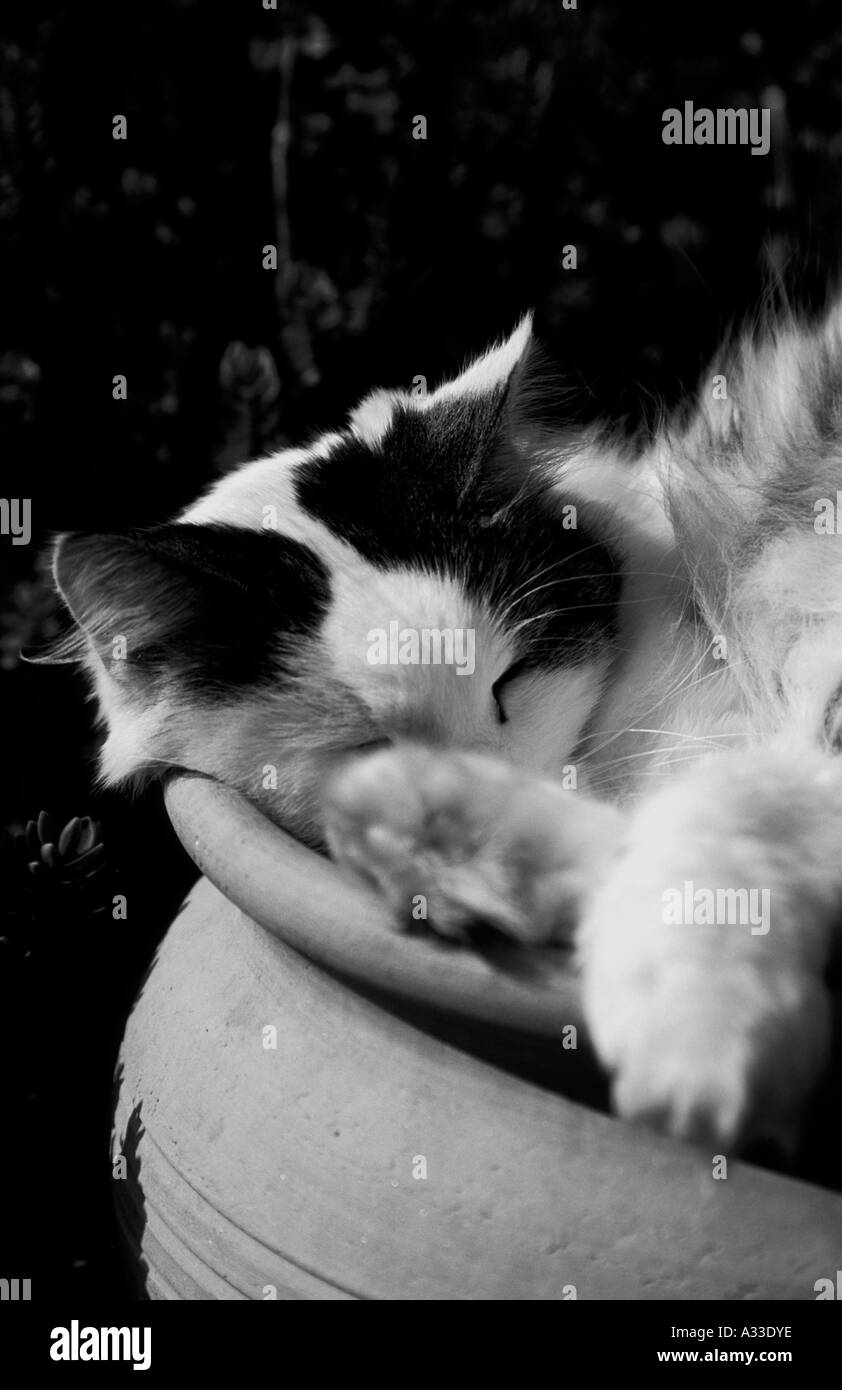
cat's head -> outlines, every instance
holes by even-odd
[[[109,784],[181,766],[206,772],[238,788],[282,823],[313,843],[320,839],[320,787],[338,759],[386,740],[411,739],[496,752],[534,770],[558,774],[588,724],[612,661],[620,579],[608,511],[564,480],[564,449],[581,460],[588,443],[550,447],[536,419],[541,369],[526,318],[508,339],[430,395],[376,390],[357,407],[344,430],[240,468],[172,523],[122,535],[65,535],[56,544],[55,580],[76,622],[107,731],[100,768]]]

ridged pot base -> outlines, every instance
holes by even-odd
[[[127,1177],[113,1183],[126,1250],[141,1295],[156,1299],[566,1299],[813,1299],[815,1280],[834,1274],[839,1262],[842,1199],[818,1189],[731,1162],[726,1181],[713,1179],[711,1156],[627,1126],[476,1058],[407,1020],[281,942],[201,878],[171,927],[129,1019],[122,1047],[113,1146],[126,1157]]]

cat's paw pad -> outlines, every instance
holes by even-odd
[[[614,811],[587,801],[572,805],[575,794],[521,772],[508,763],[479,754],[447,752],[409,745],[374,753],[350,763],[334,781],[327,796],[325,826],[332,857],[377,886],[385,896],[399,925],[410,922],[415,905],[423,901],[423,916],[438,933],[464,941],[477,923],[486,923],[523,942],[551,939],[568,933],[581,897],[594,880],[597,845],[603,846],[606,823],[614,824]]]

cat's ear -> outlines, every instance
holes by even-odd
[[[532,332],[532,312],[524,316],[510,335],[477,358],[456,377],[439,387],[430,398],[431,404],[460,400],[469,402],[472,398],[495,397],[509,400],[525,382],[539,354]]]
[[[114,677],[140,683],[161,674],[186,678],[199,687],[253,681],[270,672],[284,633],[303,632],[316,625],[327,603],[327,577],[318,559],[305,547],[273,532],[248,531],[233,527],[174,524],[126,534],[64,534],[55,545],[54,568],[55,583],[84,637],[87,653],[93,650]]]
[[[55,583],[79,629],[89,639],[98,655],[107,660],[109,649],[123,643],[130,647],[133,660],[161,641],[177,641],[185,628],[192,622],[194,607],[201,605],[190,569],[177,578],[170,558],[160,549],[153,536],[75,533],[58,537],[52,562]]]
[[[349,422],[352,433],[365,444],[378,448],[394,427],[409,414],[428,418],[431,425],[460,446],[460,453],[464,458],[465,444],[492,437],[505,419],[514,429],[539,413],[550,372],[547,361],[532,333],[532,312],[522,318],[512,333],[469,364],[463,371],[428,394],[425,379],[417,378],[410,391],[376,390],[368,395],[351,414]]]

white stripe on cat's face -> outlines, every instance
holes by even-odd
[[[362,583],[357,566],[350,572],[333,572],[333,601],[322,631],[322,639],[333,673],[367,705],[382,737],[408,737],[455,747],[483,749],[510,757],[522,766],[549,773],[559,771],[597,701],[605,660],[588,660],[575,667],[529,670],[511,680],[500,695],[504,724],[492,689],[518,658],[514,644],[482,604],[463,595],[456,581],[412,570],[382,571],[370,567]],[[411,657],[414,634],[418,634],[421,661],[400,660],[401,649]],[[442,651],[455,659],[436,661],[436,653]],[[431,636],[425,662],[424,633]],[[437,640],[439,633],[452,641]]]

